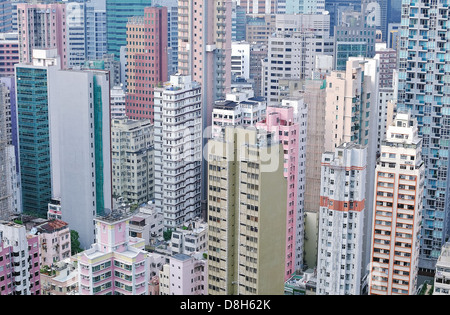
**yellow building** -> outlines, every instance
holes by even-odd
[[[277,141],[272,141],[272,134],[252,128],[236,127],[226,127],[223,138],[209,140],[207,149],[208,173],[208,294],[213,295],[221,294],[232,295],[245,294],[269,295],[284,294],[284,268],[286,233],[286,209],[287,181],[283,174],[283,162],[284,154],[282,145]]]

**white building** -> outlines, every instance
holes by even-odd
[[[69,67],[79,67],[83,65],[86,59],[86,44],[85,39],[86,35],[85,22],[85,4],[81,3],[74,2],[70,2],[66,4],[66,29],[68,57],[68,63]]]
[[[244,78],[248,80],[250,77],[250,43],[244,42],[232,42],[231,66],[231,73],[232,75]]]
[[[276,20],[276,32],[269,38],[267,59],[263,61],[262,85],[261,86],[262,95],[267,97],[268,105],[274,105],[281,102],[283,92],[280,83],[283,79],[289,81],[310,79],[314,69],[317,55],[332,55],[334,51],[333,45],[333,39],[329,36],[330,20],[329,14],[299,14],[297,15],[277,15]]]
[[[254,97],[254,91],[245,89],[245,90],[234,89],[231,93],[226,93],[226,99],[217,101],[214,104],[212,114],[212,122],[211,137],[217,137],[223,135],[224,128],[229,125],[236,126],[240,125],[243,126],[254,126],[258,122],[265,118],[267,106],[266,98],[262,97]]]
[[[202,129],[201,86],[196,82],[192,82],[190,76],[175,75],[170,77],[170,81],[165,83],[163,88],[155,88],[154,95],[154,131],[155,163],[155,204],[158,211],[164,213],[164,223],[165,229],[174,229],[189,220],[201,214],[201,187],[202,137]]]
[[[207,264],[204,259],[182,254],[177,254],[170,257],[169,263],[164,265],[163,269],[160,273],[160,295],[203,295],[207,294]]]
[[[125,90],[120,86],[114,86],[111,90],[111,119],[120,118],[125,117],[126,115]]]
[[[141,238],[145,240],[145,246],[154,244],[157,240],[163,236],[163,214],[157,212],[153,203],[150,202],[146,204],[139,207],[138,212],[133,214],[132,218],[130,219],[130,223],[129,228],[131,237],[137,237]]]
[[[363,242],[364,220],[366,204],[365,193],[367,149],[363,146],[349,143],[345,143],[336,148],[334,152],[325,152],[322,157],[322,162],[320,202],[317,274],[317,295],[359,295],[363,266]]]
[[[111,159],[110,100],[109,75],[107,71],[97,70],[61,70],[56,72],[48,79],[49,99],[49,114],[52,180],[52,197],[61,200],[62,220],[69,223],[70,227],[79,233],[82,248],[86,248],[95,242],[95,232],[94,219],[95,215],[102,214],[104,210],[112,208]]]
[[[419,136],[417,122],[409,113],[399,112],[394,121],[388,128],[386,137],[381,146],[381,155],[377,162],[375,178],[372,237],[371,256],[371,262],[369,270],[369,294],[376,295],[392,295],[401,294],[412,295],[416,293],[418,277],[419,264],[420,229],[422,224],[422,214],[425,172],[424,163],[422,159],[422,140]]]
[[[434,290],[433,295],[450,295],[450,244],[448,241],[443,247],[439,258],[436,264],[436,271],[434,279]]]
[[[185,227],[178,228],[172,232],[171,240],[170,244],[172,249],[172,254],[182,254],[191,255],[194,253],[199,253],[201,254],[207,252],[207,223],[199,219],[197,219],[186,223]]]
[[[114,198],[122,197],[124,201],[137,205],[140,205],[154,199],[154,167],[153,126],[149,119],[141,120],[131,120],[125,117],[121,118],[112,119],[111,123],[112,159],[112,187]]]

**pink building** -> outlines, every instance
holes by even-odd
[[[57,219],[55,220],[50,220],[36,227],[41,248],[41,265],[45,265],[49,266],[55,263],[71,257],[71,244],[69,224],[65,222]]]
[[[303,263],[303,203],[304,181],[305,172],[304,169],[305,143],[304,132],[306,124],[306,108],[302,102],[292,102],[285,100],[281,105],[271,106],[267,107],[266,116],[267,118],[256,124],[256,128],[266,130],[273,133],[283,145],[284,153],[284,175],[288,181],[287,199],[286,246],[285,273],[285,280],[289,279],[294,272],[302,267]]]
[[[149,265],[146,251],[144,251],[145,241],[139,238],[133,238],[129,236],[129,217],[114,212],[107,216],[96,218],[96,241],[90,249],[77,254],[79,280],[79,295],[148,295],[149,281]]]
[[[25,226],[11,222],[4,222],[0,224],[0,295],[39,295],[41,287],[40,282],[39,245],[38,236],[27,234]]]
[[[14,76],[14,65],[19,62],[19,45],[18,38],[16,33],[0,33],[0,76]]]
[[[144,16],[138,16],[130,18],[127,24],[127,79],[126,114],[128,118],[135,119],[150,119],[153,124],[154,118],[154,87],[162,84],[168,80],[168,56],[167,52],[168,46],[168,18],[167,7],[148,7],[144,9]]]
[[[66,19],[66,4],[62,3],[44,4],[17,3],[17,25],[19,40],[19,54],[21,63],[32,63],[32,57],[33,49],[56,48],[61,60],[60,64],[62,69],[67,68],[67,42]]]

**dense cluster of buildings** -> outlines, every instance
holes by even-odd
[[[0,0],[0,295],[383,295],[450,294],[449,266],[450,186],[448,179],[450,136],[450,102],[448,91],[449,0],[199,0],[114,0],[56,1]]]

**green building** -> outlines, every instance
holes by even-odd
[[[107,48],[108,54],[114,54],[115,58],[119,60],[120,54],[120,46],[126,46],[126,26],[129,18],[135,16],[144,16],[144,8],[152,5],[152,0],[106,0],[107,38]]]

